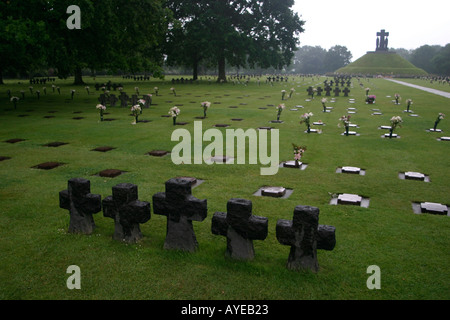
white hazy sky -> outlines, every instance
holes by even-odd
[[[306,21],[304,26],[305,32],[300,34],[300,45],[319,46],[327,50],[334,45],[346,46],[353,56],[353,62],[368,52],[376,50],[376,33],[383,29],[390,33],[389,40],[389,48],[396,48],[415,49],[423,45],[445,45],[450,42],[450,0],[429,0],[425,1],[403,0],[320,0],[316,1],[310,0],[295,0],[294,11],[298,13],[302,20]]]

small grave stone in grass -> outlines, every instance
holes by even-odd
[[[268,122],[272,123],[284,123],[284,121],[280,120],[272,120]]]
[[[281,162],[280,167],[287,168],[293,168],[297,169],[304,170],[306,169],[308,165],[304,163],[299,161],[292,160],[290,161]]]
[[[0,162],[3,161],[11,159],[10,157],[2,156],[0,156]]]
[[[329,250],[330,251],[334,249],[336,243],[335,230],[334,226],[319,225],[319,208],[308,206],[296,206],[294,212],[293,220],[287,220],[281,219],[277,221],[276,228],[276,237],[280,244],[290,246],[291,248],[287,264],[287,268],[291,270],[301,270],[305,269],[315,272],[319,271],[319,266],[317,258],[317,249]]]
[[[367,208],[369,205],[370,200],[367,198],[358,195],[352,194],[345,194],[345,193],[332,198],[330,202],[331,205],[339,205],[337,204],[346,205],[352,205],[359,206]]]
[[[257,196],[262,196],[276,198],[281,199],[281,198],[285,199],[290,197],[292,195],[293,191],[293,190],[278,186],[263,186],[257,191],[252,195]]]
[[[116,148],[108,146],[101,146],[103,147],[98,147],[94,149],[91,150],[91,151],[106,152],[110,151]]]
[[[359,134],[355,131],[348,131],[348,136],[360,136],[360,134]],[[341,135],[346,135],[345,131],[344,133],[341,133]]]
[[[81,120],[85,118],[83,117],[74,117],[71,119],[76,120]]]
[[[68,180],[68,189],[59,192],[59,204],[60,208],[69,210],[70,220],[68,231],[70,233],[75,233],[92,234],[95,227],[94,219],[92,215],[101,211],[101,197],[102,196],[90,193],[90,181],[82,178],[76,178]]]
[[[234,161],[234,158],[226,156],[225,156],[219,155],[221,156],[214,156],[207,160],[211,163],[218,163],[216,164],[228,163]]]
[[[229,108],[238,108],[238,106],[229,106]]]
[[[189,124],[189,122],[176,122],[176,125],[183,126]]]
[[[444,132],[440,129],[436,129],[435,129],[432,128],[425,131],[429,132]]]
[[[63,165],[63,163],[55,162],[46,162],[37,165],[31,168],[45,170],[50,170]]]
[[[45,116],[42,118],[48,119],[55,118],[55,116]]]
[[[381,129],[390,130],[391,128],[391,126],[390,126],[382,125],[384,126],[380,126],[379,129]]]
[[[194,188],[198,186],[204,182],[204,180],[195,178],[196,177],[188,177],[185,176],[181,177],[176,177],[176,179],[183,179],[189,181],[191,183],[191,187]]]
[[[230,120],[234,121],[242,121],[245,119],[237,118],[234,118]]]
[[[391,137],[390,134],[391,133],[387,133],[383,135],[380,137],[385,138],[395,138],[393,139],[398,138],[399,140],[400,136],[397,134],[393,133]]]
[[[114,178],[122,174],[123,172],[123,171],[116,169],[105,169],[107,170],[100,171],[99,174],[100,177]]]
[[[398,176],[399,176],[400,179],[413,180],[423,181],[426,182],[430,182],[429,176],[422,173],[409,171],[407,172],[400,172]]]
[[[382,115],[382,113],[380,112],[373,112],[372,115]]]
[[[263,110],[267,110],[267,108],[265,107],[261,107],[257,109]]]
[[[24,139],[19,139],[15,138],[17,139],[12,139],[4,141],[4,142],[8,143],[13,144],[20,142],[25,141]]]
[[[274,128],[270,127],[259,127],[258,130],[271,130]]]
[[[449,215],[448,208],[448,206],[444,204],[431,202],[413,202],[412,205],[413,212],[417,214],[427,213],[432,214],[445,215]]]
[[[319,121],[320,122],[313,122],[313,126],[314,125],[322,126],[325,125],[323,122]]]
[[[450,141],[450,137],[441,137],[437,140],[444,141]]]
[[[113,237],[113,239],[120,241],[124,241],[128,243],[134,243],[140,240],[143,236],[140,229],[140,225],[150,220],[151,214],[150,203],[141,201],[138,200],[138,189],[136,185],[128,183],[122,183],[112,187],[112,195],[105,198],[102,202],[104,217],[109,217],[114,219],[115,223],[115,231]]]
[[[360,175],[365,175],[365,170],[358,167],[346,166],[341,167],[337,168],[336,173],[344,173]]]
[[[164,249],[177,249],[185,251],[192,252],[196,250],[198,245],[192,223],[192,221],[203,221],[207,215],[207,200],[200,200],[192,196],[192,181],[180,178],[169,179],[165,184],[165,192],[157,193],[153,195],[153,200],[154,214],[163,215],[167,217],[167,226],[166,237],[164,245]]]
[[[225,124],[218,124],[214,125],[214,127],[225,128],[225,127],[229,127],[231,125]]]
[[[51,142],[53,143],[49,143],[43,146],[50,147],[56,147],[54,148],[59,147],[65,145],[69,144],[68,143],[62,142]]]
[[[321,132],[317,129],[310,128],[309,133],[317,133],[317,134]],[[303,131],[306,133],[308,133],[308,130]]]
[[[254,251],[253,240],[265,240],[268,234],[268,219],[264,217],[256,216],[252,214],[252,202],[244,199],[230,199],[227,204],[227,213],[221,212],[214,213],[212,220],[211,230],[213,234],[227,236],[227,244],[226,255],[232,258],[243,260],[250,260],[254,258]]]
[[[154,150],[152,151],[147,153],[148,155],[156,157],[163,157],[167,155],[168,153],[169,155],[169,151],[159,150]]]

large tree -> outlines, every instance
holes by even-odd
[[[199,62],[203,60],[216,62],[218,70],[218,81],[226,81],[226,64],[237,67],[258,67],[267,68],[271,67],[280,68],[290,64],[294,52],[299,41],[298,36],[303,30],[303,22],[291,8],[294,4],[294,0],[198,0],[167,0],[167,6],[174,12],[174,16],[179,22],[179,29],[174,28],[169,46],[168,59],[183,64],[189,64],[195,70]]]
[[[326,73],[327,72],[333,72],[349,64],[352,58],[352,54],[345,46],[335,45],[328,50],[325,56],[324,63]]]
[[[429,73],[437,73],[440,71],[435,69],[435,67],[431,62],[434,56],[440,51],[442,47],[437,45],[429,46],[431,45],[424,45],[412,51],[410,62],[414,64],[415,66],[423,69]]]

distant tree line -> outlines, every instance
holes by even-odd
[[[352,54],[345,46],[336,45],[327,50],[319,46],[301,46],[295,53],[293,63],[290,68],[291,72],[303,74],[320,74],[331,73],[342,67],[346,66],[351,62]]]
[[[412,50],[408,50],[403,48],[391,49],[404,58],[416,66],[424,70],[429,73],[434,75],[445,76],[450,76],[450,43],[445,46],[435,45],[424,45],[418,48]]]

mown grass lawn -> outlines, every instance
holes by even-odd
[[[450,133],[450,120],[446,118],[438,124],[443,134],[426,132],[433,124],[439,112],[450,114],[448,99],[379,79],[361,79],[362,87],[355,78],[349,97],[337,96],[331,113],[323,113],[319,96],[309,102],[306,90],[309,85],[321,85],[326,78],[290,77],[289,82],[258,85],[254,78],[248,85],[228,83],[173,84],[169,81],[134,82],[116,78],[85,79],[92,92],[89,96],[83,86],[73,87],[70,81],[57,81],[61,94],[53,93],[48,83],[46,96],[39,84],[32,89],[41,91],[40,99],[30,94],[27,82],[9,81],[0,88],[0,156],[12,158],[0,162],[0,299],[213,299],[261,299],[282,300],[315,299],[450,299],[449,246],[450,221],[448,216],[413,213],[412,202],[435,202],[450,205],[450,143],[436,140]],[[206,181],[192,191],[194,196],[208,201],[208,217],[202,222],[193,222],[200,249],[195,254],[163,250],[167,218],[152,214],[151,220],[141,226],[144,237],[140,243],[129,245],[112,240],[115,223],[100,212],[94,216],[97,228],[91,236],[67,234],[69,219],[67,210],[59,209],[58,192],[67,188],[69,178],[81,177],[91,180],[91,192],[106,197],[117,183],[128,182],[138,185],[140,200],[151,202],[153,194],[164,191],[164,182],[176,176],[193,176]],[[282,168],[273,176],[260,176],[261,165],[173,165],[170,155],[159,159],[145,154],[153,150],[171,150],[178,142],[170,141],[174,127],[170,118],[162,117],[176,104],[182,111],[178,120],[190,123],[181,127],[193,133],[194,121],[202,121],[204,131],[218,124],[230,124],[229,129],[246,129],[270,126],[280,130],[279,161],[292,160],[292,143],[308,146],[303,161],[309,165],[304,171]],[[296,272],[285,269],[289,248],[277,242],[275,228],[278,219],[291,219],[296,205],[310,205],[320,208],[320,223],[336,227],[337,244],[334,251],[318,251],[320,272]],[[243,198],[253,201],[253,214],[269,218],[269,233],[266,241],[255,241],[255,259],[249,262],[235,261],[225,258],[226,238],[211,234],[211,219],[215,211],[226,211],[227,201],[232,198]],[[130,96],[138,85],[141,94],[153,93],[153,105],[138,118],[150,122],[133,125],[129,108],[108,107],[106,117],[116,120],[100,122],[96,107],[99,94],[93,85],[110,80],[122,83]],[[330,205],[331,194],[354,193],[371,199],[369,208]],[[252,195],[264,185],[281,186],[295,190],[287,200]],[[350,106],[357,109],[351,120],[360,126],[356,130],[361,136],[342,136],[343,129],[338,127],[339,119]],[[396,130],[401,139],[382,139],[379,125],[390,125],[390,118],[396,115],[403,117],[403,127]],[[301,114],[309,111],[314,113],[312,120],[325,122],[321,134],[305,134],[305,125],[299,123]],[[68,290],[66,268],[75,264],[81,268],[81,290]],[[365,284],[368,278],[367,267],[378,265],[381,271],[381,290],[369,290]],[[431,182],[400,180],[398,174],[406,171],[417,171],[429,175]],[[340,166],[356,166],[367,170],[364,176],[335,173]],[[113,179],[100,177],[96,174],[103,169],[118,169],[127,172]],[[65,164],[48,171],[31,168],[48,160]],[[268,123],[276,118],[275,106],[283,102],[287,107],[281,115],[282,124]],[[9,89],[15,97],[24,89],[25,95],[14,108],[5,91]],[[364,100],[366,86],[377,97],[375,105],[367,105]],[[194,119],[203,115],[201,101],[213,102],[205,120]],[[412,117],[403,112],[408,98],[414,101],[411,108],[419,117]],[[281,101],[281,90],[296,89],[291,99]],[[111,146],[116,149],[105,153],[90,151],[99,146]],[[55,141],[68,143],[56,149],[42,146]],[[399,106],[392,102],[395,92],[403,97]],[[14,144],[3,142],[17,137],[25,140]],[[374,108],[380,109],[383,115],[372,115]],[[159,86],[159,96],[154,95],[154,86]],[[298,105],[304,106],[297,111],[289,110]],[[175,87],[177,95],[171,94],[170,87]],[[70,94],[72,89],[77,90],[73,100]],[[232,118],[244,119],[236,123]]]

